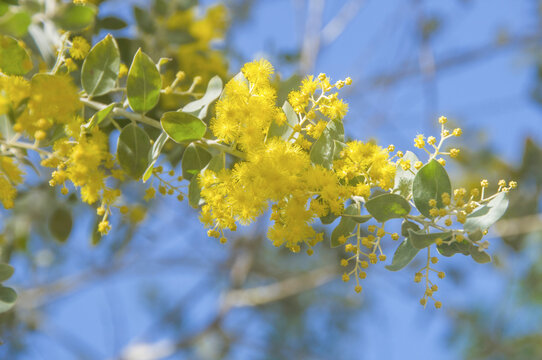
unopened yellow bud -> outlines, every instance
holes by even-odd
[[[451,150],[450,148],[450,157],[455,158],[459,155],[460,151],[460,150],[456,148],[452,148]]]
[[[424,298],[420,299],[420,304],[423,306],[427,305],[426,304],[426,300],[427,299]]]
[[[460,128],[455,128],[452,133],[453,136],[458,137],[462,135],[462,129]]]

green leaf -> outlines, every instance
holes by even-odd
[[[199,140],[205,135],[206,129],[205,123],[200,119],[190,114],[183,112],[177,112],[168,112],[164,113],[160,121],[163,129],[169,136],[173,140],[178,143]]]
[[[415,231],[415,232],[420,230],[420,226],[417,224],[413,222],[406,220],[405,219],[402,223],[401,228],[401,235],[405,237],[408,237],[409,235],[409,229]]]
[[[190,182],[188,190],[188,195],[189,205],[193,207],[194,208],[198,208],[198,207],[200,203],[201,195],[200,196],[201,190],[199,186],[198,179],[197,175],[196,177],[195,175]]]
[[[152,174],[153,168],[161,153],[163,147],[167,141],[168,137],[166,133],[162,132],[153,144],[151,152],[149,152],[149,164],[142,178],[143,182],[148,181]]]
[[[428,164],[424,165],[418,172],[415,177],[413,183],[413,200],[419,212],[423,215],[429,218],[431,217],[429,213],[430,208],[429,204],[429,200],[434,199],[437,201],[437,208],[443,208],[444,206],[442,202],[442,193],[448,193],[451,197],[451,185],[449,177],[443,166],[435,160],[431,160]]]
[[[144,32],[148,34],[153,34],[156,30],[156,25],[149,11],[136,6],[133,7],[134,12],[134,16],[138,27],[140,29]]]
[[[184,178],[190,181],[194,177],[211,161],[212,155],[206,150],[191,143],[185,150],[181,162],[182,173]]]
[[[491,262],[491,258],[489,254],[488,254],[479,247],[472,244],[471,243],[469,250],[469,252],[472,258],[477,262],[482,264]]]
[[[225,168],[225,155],[222,151],[218,154],[213,156],[206,167],[201,171],[203,171],[208,169],[216,173],[218,173]]]
[[[115,106],[115,104],[110,104],[105,108],[95,113],[91,118],[88,123],[84,124],[83,127],[89,130],[103,122],[109,115]]]
[[[390,219],[404,217],[410,213],[411,207],[407,200],[402,196],[395,194],[384,194],[372,198],[366,202],[365,206],[368,212],[379,222],[384,222]]]
[[[200,194],[201,190],[199,185],[198,176],[193,176],[190,182],[188,191],[189,203],[192,207],[197,208],[203,201]],[[225,155],[222,151],[212,157],[208,164],[202,169],[200,173],[202,173],[206,170],[210,170],[216,173],[218,173],[225,168]]]
[[[0,4],[14,5],[18,5],[19,4],[18,0],[0,0]]]
[[[354,216],[350,216],[351,219],[355,221],[355,222],[359,224],[364,223],[374,218],[373,217],[372,215],[356,215]]]
[[[336,215],[331,212],[329,212],[326,216],[320,217],[321,224],[328,225],[334,222],[339,216],[340,215]]]
[[[400,270],[406,266],[412,261],[419,251],[419,249],[415,248],[412,244],[409,238],[406,238],[398,247],[395,252],[392,261],[392,265],[386,265],[385,268],[391,271],[396,271]]]
[[[287,122],[279,126],[273,121],[270,126],[267,137],[269,138],[274,137],[279,137],[282,139],[287,140],[293,132],[293,127],[298,124],[299,121],[297,115],[289,102],[285,101],[282,107],[282,109],[286,116]]]
[[[476,230],[478,231],[470,232],[468,233],[468,237],[471,241],[476,242],[480,241],[483,237],[483,233],[482,230]]]
[[[408,231],[411,243],[415,248],[420,249],[426,248],[435,242],[437,238],[441,238],[444,242],[445,241],[451,238],[453,233],[451,231],[435,233],[431,233],[427,234],[422,231],[414,231],[410,228]]]
[[[72,215],[70,211],[63,207],[59,207],[53,212],[49,218],[49,229],[54,238],[58,241],[64,243],[68,238],[71,232],[73,223],[72,219]]]
[[[130,124],[123,128],[119,137],[117,148],[117,157],[120,164],[124,171],[135,179],[139,179],[145,172],[148,166],[148,154],[151,149],[150,140],[146,132],[134,124]]]
[[[14,268],[8,264],[2,263],[0,263],[0,282],[3,282],[7,280],[12,276],[14,272]]]
[[[347,237],[353,232],[357,224],[358,223],[349,216],[342,216],[340,221],[336,228],[332,231],[331,238],[331,247],[335,247],[340,246],[339,237],[343,236]],[[356,215],[356,216],[360,214],[360,207],[358,203],[354,203],[345,208],[344,214],[349,215]]]
[[[508,192],[500,192],[491,200],[487,203],[475,209],[472,213],[467,216],[467,220],[464,224],[464,229],[468,232],[474,232],[478,230],[486,230],[501,218],[505,213],[509,203]]]
[[[397,166],[396,173],[394,183],[394,187],[393,192],[400,194],[404,197],[408,197],[412,191],[412,185],[414,180],[415,174],[413,173],[414,165],[419,160],[417,156],[411,151],[407,151],[402,158],[404,160],[409,160],[412,167],[408,170],[404,171],[399,163]]]
[[[209,82],[205,93],[203,97],[199,99],[189,103],[183,107],[182,111],[186,113],[190,113],[198,118],[203,119],[207,116],[208,108],[215,100],[219,98],[222,92],[223,83],[220,77],[215,75],[215,76],[211,78]]]
[[[438,245],[437,247],[437,251],[442,255],[448,257],[450,257],[458,253],[462,253],[464,255],[469,255],[470,253],[470,243],[466,241],[462,241],[461,243],[455,242],[454,242],[450,244],[446,244]]]
[[[330,120],[326,127],[318,140],[311,146],[310,157],[312,163],[321,165],[329,170],[332,166],[332,162],[339,157],[340,151],[343,149],[340,143],[344,142],[344,130],[342,122]]]
[[[82,30],[89,26],[93,24],[95,17],[97,13],[97,9],[94,5],[88,4],[84,5],[68,4],[55,18],[56,21],[63,30],[68,30],[73,31]]]
[[[97,26],[100,28],[110,30],[119,30],[127,27],[128,25],[125,21],[119,18],[113,16],[109,16],[107,17],[101,18],[97,20]]]
[[[135,55],[132,64],[128,73],[127,84],[127,96],[130,107],[136,112],[145,113],[149,111],[155,107],[159,100],[162,83],[160,74],[156,66],[149,56],[144,53],[139,49]]]
[[[0,20],[0,32],[8,34],[16,37],[21,38],[27,34],[30,25],[32,21],[32,19],[29,13],[25,11],[21,11],[19,12],[9,13],[3,16]]]
[[[12,288],[0,286],[0,313],[3,313],[11,309],[14,305],[17,299],[17,294]]]
[[[116,85],[119,73],[120,65],[120,54],[118,46],[112,35],[108,34],[104,39],[99,42],[91,49],[82,66],[81,77],[82,86],[89,96],[99,96],[107,93],[113,89]]]
[[[8,75],[23,75],[29,72],[33,66],[29,55],[25,48],[15,39],[8,36],[0,35],[0,71]]]

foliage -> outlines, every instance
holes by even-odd
[[[508,207],[508,192],[518,184],[501,180],[494,195],[487,195],[487,179],[471,190],[452,188],[444,156],[457,157],[459,149],[442,150],[445,140],[462,135],[461,128],[447,129],[447,117],[440,117],[440,137],[417,135],[413,145],[429,155],[424,162],[411,152],[396,151],[393,145],[384,148],[374,143],[345,139],[343,121],[349,106],[338,96],[341,89],[352,84],[351,78],[333,82],[326,74],[305,77],[296,89],[290,91],[282,107],[278,107],[273,65],[263,59],[248,63],[223,86],[226,64],[220,53],[210,48],[210,41],[221,36],[226,22],[223,7],[212,7],[203,18],[196,18],[192,7],[177,6],[170,16],[167,3],[157,1],[153,11],[161,14],[157,19],[136,8],[135,14],[139,30],[149,36],[163,26],[166,30],[165,42],[184,37],[191,46],[182,46],[171,62],[139,47],[135,52],[109,34],[91,47],[89,29],[109,26],[107,20],[96,21],[96,6],[83,0],[60,6],[52,20],[59,28],[59,47],[53,51],[44,45],[32,50],[21,38],[27,29],[16,29],[1,37],[0,114],[2,118],[0,200],[6,209],[13,207],[17,189],[24,181],[23,173],[39,159],[42,168],[53,168],[49,183],[65,195],[77,193],[81,201],[95,208],[98,219],[95,232],[104,235],[110,231],[115,218],[127,214],[132,205],[124,198],[122,185],[133,180],[149,183],[143,200],[149,200],[158,194],[174,196],[201,210],[201,220],[210,235],[226,244],[228,234],[270,212],[273,223],[266,235],[275,246],[312,255],[316,245],[324,240],[325,233],[315,225],[319,219],[328,225],[340,218],[331,235],[331,247],[339,247],[348,255],[340,262],[346,269],[342,277],[345,282],[355,278],[355,292],[361,292],[360,280],[366,277],[365,268],[388,260],[381,247],[384,240],[398,241],[402,236],[385,230],[390,221],[402,221],[403,239],[387,268],[394,271],[404,268],[421,250],[426,253],[426,264],[414,276],[416,283],[425,278],[425,291],[420,303],[425,306],[439,288],[429,279],[432,270],[441,279],[445,274],[432,266],[439,261],[433,250],[444,256],[469,255],[477,262],[489,262],[488,242],[481,239]],[[58,208],[49,223],[51,233],[61,242],[68,240],[72,221],[67,209]],[[12,289],[2,287],[0,310],[7,311],[16,299]],[[171,153],[182,153],[180,177],[175,162],[166,160]],[[110,140],[117,143],[116,150],[110,149]],[[59,222],[71,225],[66,228],[57,226]],[[14,12],[23,4],[10,6]]]

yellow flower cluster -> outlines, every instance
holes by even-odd
[[[72,44],[69,51],[71,56],[75,59],[80,60],[85,58],[88,54],[90,50],[90,45],[85,38],[79,36],[75,36],[72,41]]]
[[[296,252],[300,250],[299,244],[304,242],[311,246],[322,240],[323,234],[318,234],[310,225],[317,217],[324,216],[330,212],[339,215],[342,211],[344,202],[349,195],[346,189],[339,184],[339,180],[334,173],[320,166],[311,165],[309,155],[298,146],[274,137],[262,147],[248,153],[246,161],[236,164],[232,170],[223,170],[217,174],[209,170],[200,178],[201,194],[206,202],[202,209],[201,219],[206,225],[219,230],[218,234],[225,228],[236,230],[236,220],[243,224],[247,224],[253,221],[267,210],[270,203],[274,203],[271,218],[275,224],[269,231],[268,236],[275,246],[284,245]]]
[[[108,142],[107,135],[103,133],[95,126],[89,133],[84,133],[76,135],[76,141],[72,141],[68,138],[64,138],[57,141],[53,146],[54,152],[54,156],[42,161],[42,166],[55,167],[58,169],[52,173],[51,186],[64,184],[66,180],[70,180],[74,185],[81,188],[81,192],[82,200],[91,205],[100,199],[105,188],[105,180],[106,176],[105,169],[112,169],[114,165],[113,157],[108,150]]]
[[[354,194],[367,198],[370,194],[370,187],[378,186],[383,189],[387,190],[393,187],[396,169],[396,165],[390,161],[388,151],[373,143],[369,142],[365,143],[357,141],[347,142],[347,146],[342,150],[340,159],[334,161],[334,169],[340,178],[350,182],[356,179],[360,179],[355,186]]]
[[[280,124],[285,121],[285,116],[281,109],[275,105],[276,93],[270,82],[270,77],[274,71],[270,63],[264,60],[248,63],[243,67],[242,72],[246,79],[234,78],[226,84],[223,94],[223,99],[216,104],[216,116],[211,121],[211,129],[213,133],[219,140],[229,144],[234,144],[244,151],[261,147],[264,143],[270,124],[274,121]]]
[[[286,114],[275,105],[276,92],[269,81],[274,69],[265,59],[246,64],[241,71],[245,78],[237,77],[226,84],[223,96],[216,106],[216,116],[211,122],[211,130],[220,141],[236,147],[245,153],[245,158],[230,170],[225,169],[217,173],[207,169],[200,177],[201,195],[206,202],[202,208],[201,221],[210,228],[209,235],[225,240],[224,229],[236,230],[236,223],[249,224],[271,207],[271,218],[274,222],[267,235],[276,247],[283,245],[295,252],[300,251],[302,242],[309,246],[308,253],[312,253],[311,247],[323,239],[323,234],[315,231],[311,225],[317,218],[330,214],[339,215],[343,212],[344,204],[360,187],[345,185],[339,173],[312,163],[308,150],[325,129],[328,122],[323,120],[314,124],[298,106],[299,116],[297,125],[288,124],[299,138],[267,137],[269,126],[274,122],[280,125],[285,124]],[[335,116],[328,108],[333,102],[344,104],[336,95],[325,95],[333,86],[329,86],[329,78],[321,76],[318,81],[309,76],[301,86],[301,90],[290,95],[290,99],[294,99],[296,94],[307,93],[311,99],[317,88],[321,89],[320,100],[315,100],[313,110],[340,120],[341,116]],[[370,191],[370,186],[377,183],[385,185],[393,181],[394,166],[390,166],[391,180],[382,175],[381,154],[376,150],[366,164],[377,162],[373,166],[372,179],[367,179],[364,194]],[[298,143],[303,134],[307,134],[315,140],[305,140],[307,146]],[[342,166],[345,173],[347,165],[344,160]],[[341,83],[333,87],[341,88]],[[386,151],[384,161],[388,156]]]
[[[14,162],[13,158],[5,156],[0,156],[0,201],[6,209],[12,208],[14,204],[14,199],[16,195],[16,190],[15,186],[23,181],[22,175],[24,174],[18,167]]]
[[[97,210],[98,215],[103,217],[98,227],[101,234],[105,234],[111,229],[107,219],[111,211],[110,207],[120,195],[120,190],[107,187],[106,180],[111,176],[122,179],[124,175],[122,171],[114,168],[115,164],[113,155],[109,152],[107,135],[95,127],[87,131],[80,131],[81,119],[76,116],[72,123],[67,126],[66,130],[72,137],[67,137],[57,140],[53,146],[54,154],[41,161],[42,166],[56,168],[49,183],[52,186],[63,185],[62,193],[67,195],[68,189],[65,184],[68,179],[73,185],[80,188],[81,197],[83,201],[89,204],[93,204],[100,201],[101,203]]]
[[[21,115],[17,118],[13,129],[18,132],[25,132],[31,137],[41,140],[46,137],[46,131],[55,124],[67,124],[71,122],[75,113],[79,110],[81,106],[77,90],[70,77],[63,75],[58,75],[38,74],[33,77],[30,83],[22,78],[14,77],[3,78],[3,83],[2,87],[9,96],[12,108],[15,108],[22,99],[29,98],[28,103]]]
[[[30,96],[30,85],[28,81],[21,77],[17,76],[0,76],[0,115],[6,114],[11,110],[16,110],[22,103],[22,101]]]
[[[351,85],[351,79],[339,80],[334,85],[330,84],[330,79],[325,74],[321,74],[316,78],[313,76],[309,76],[303,80],[299,90],[293,91],[289,94],[288,99],[295,112],[301,115],[305,115],[309,119],[315,119],[317,110],[325,116],[333,120],[338,120],[343,118],[346,114],[348,110],[348,106],[343,100],[338,98],[338,93],[326,94],[335,88],[340,89],[346,85]]]

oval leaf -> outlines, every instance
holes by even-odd
[[[115,104],[111,104],[96,113],[95,113],[87,123],[83,125],[83,127],[90,130],[91,129],[96,125],[97,125],[103,122],[109,115],[115,106]]]
[[[450,257],[458,253],[462,253],[464,255],[469,255],[470,251],[470,247],[468,241],[464,241],[460,243],[454,242],[450,244],[444,244],[437,246],[437,251],[442,255],[448,257]]]
[[[150,140],[146,132],[134,124],[130,124],[123,128],[119,137],[117,148],[117,158],[123,170],[135,179],[141,178],[148,166],[148,154],[151,149]]]
[[[199,147],[192,143],[185,150],[181,162],[182,173],[184,178],[190,181],[196,175],[211,161],[212,155],[207,151]]]
[[[491,200],[486,204],[475,209],[472,213],[467,216],[467,220],[464,224],[464,229],[469,232],[475,232],[479,230],[483,231],[487,229],[500,219],[505,213],[509,203],[508,193],[504,192],[500,192]]]
[[[99,96],[107,93],[113,89],[116,85],[119,73],[120,65],[120,54],[118,46],[114,38],[109,33],[105,38],[96,44],[90,51],[83,64],[81,72],[81,80],[83,88],[89,96]]]
[[[448,174],[442,165],[435,160],[431,160],[430,162],[422,167],[415,176],[412,189],[414,202],[419,212],[426,217],[430,217],[430,210],[429,201],[434,198],[437,202],[437,207],[440,208],[444,207],[442,200],[442,194],[447,193],[451,195],[451,183]]]
[[[341,245],[338,239],[342,236],[348,237],[353,231],[358,223],[349,216],[342,216],[340,221],[336,228],[333,231],[331,235],[331,247],[336,247]],[[356,216],[360,214],[360,209],[359,204],[354,203],[345,208],[344,214],[348,215],[352,215]]]
[[[198,181],[198,177],[193,177],[192,180],[189,185],[188,191],[189,205],[193,207],[194,208],[198,208],[201,198],[201,190]]]
[[[97,13],[97,8],[93,5],[89,4],[85,5],[68,4],[55,18],[56,21],[63,30],[81,30],[93,24],[95,17]]]
[[[401,235],[405,237],[408,237],[409,235],[408,230],[410,229],[414,231],[418,231],[420,230],[420,226],[417,224],[413,222],[406,220],[404,220],[401,226]]]
[[[332,161],[339,157],[340,152],[343,148],[340,143],[344,142],[344,130],[342,122],[338,121],[329,121],[329,122],[319,139],[311,146],[310,157],[312,163],[321,165],[329,170],[332,166]]]
[[[14,272],[14,268],[8,264],[0,263],[0,282],[3,282],[7,280],[12,276]]]
[[[158,159],[161,153],[163,147],[167,141],[168,135],[163,131],[155,141],[149,154],[149,164],[142,178],[143,182],[145,182],[151,177],[154,165]]]
[[[415,248],[407,237],[398,247],[393,257],[391,265],[386,265],[385,268],[391,271],[397,271],[402,269],[412,261],[419,251],[419,249]]]
[[[182,112],[165,112],[161,119],[161,124],[163,129],[169,136],[173,140],[178,143],[199,140],[205,135],[206,129],[205,123],[200,119],[190,114]]]
[[[411,167],[409,170],[404,170],[399,163],[397,166],[394,183],[394,187],[393,192],[397,193],[405,197],[407,197],[411,194],[412,190],[412,186],[415,175],[413,172],[415,162],[419,161],[417,156],[411,151],[407,151],[401,159],[410,161]]]
[[[385,194],[374,197],[367,201],[365,206],[368,212],[379,222],[384,222],[390,219],[404,217],[410,213],[411,207],[407,200],[398,194]]]
[[[414,231],[410,229],[408,230],[410,242],[414,247],[418,249],[422,249],[427,247],[431,245],[435,242],[437,238],[441,238],[444,242],[445,241],[451,238],[453,233],[450,231],[446,232],[432,233],[427,234],[419,231]]]
[[[222,92],[223,83],[220,77],[215,75],[213,78],[211,78],[208,84],[207,89],[203,97],[199,99],[185,105],[182,111],[187,113],[191,113],[201,119],[205,118],[207,115],[208,109],[212,102],[219,98]]]
[[[17,293],[11,288],[2,286],[1,288],[0,286],[0,313],[6,312],[7,311],[11,309],[14,305],[16,301],[17,297]]]
[[[162,83],[160,74],[156,66],[149,56],[145,54],[139,49],[135,55],[128,74],[127,83],[127,96],[130,107],[136,112],[142,113],[146,113],[156,106],[159,100]]]
[[[471,257],[477,262],[482,264],[491,262],[491,258],[489,254],[488,254],[479,247],[475,246],[471,244],[469,250]]]
[[[72,226],[73,224],[71,212],[61,206],[52,213],[49,219],[49,229],[54,238],[60,242],[65,242],[68,238],[71,232]]]
[[[21,43],[15,39],[8,36],[4,36],[0,35],[0,71],[8,75],[23,75],[29,72],[33,68],[32,62],[28,53]]]

